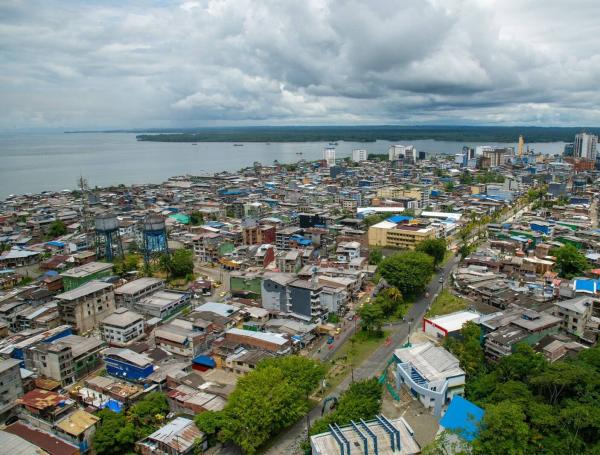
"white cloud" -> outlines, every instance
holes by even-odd
[[[99,2],[6,0],[0,4],[0,128],[108,128],[198,126],[209,123],[419,123],[512,123],[589,125],[600,121],[600,96],[596,88],[600,75],[600,59],[597,21],[600,5],[594,0],[566,2],[559,0],[395,0],[308,0],[300,2],[229,0]]]

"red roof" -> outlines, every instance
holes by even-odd
[[[55,392],[41,389],[34,389],[16,400],[19,403],[29,407],[41,410],[51,407],[55,407],[62,401],[66,400],[67,398]]]
[[[20,437],[48,452],[51,455],[79,455],[80,453],[78,448],[64,442],[59,439],[39,430],[27,426],[18,422],[6,427],[5,431]]]

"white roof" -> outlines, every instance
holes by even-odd
[[[407,348],[395,349],[395,356],[402,362],[410,362],[428,382],[444,381],[448,378],[466,374],[459,366],[459,360],[449,352],[443,348],[435,346],[432,342],[427,342]]]
[[[442,218],[451,219],[457,221],[461,219],[462,215],[463,214],[457,213],[445,212],[423,211],[422,213],[421,211],[421,216],[425,217]]]
[[[150,287],[159,283],[163,281],[163,280],[156,278],[148,277],[144,277],[132,281],[116,289],[115,292],[117,294],[134,294],[146,288]]]
[[[214,302],[208,302],[197,307],[196,307],[194,311],[199,312],[211,312],[219,315],[223,317],[230,317],[234,313],[238,311],[238,308],[234,306],[222,303]]]
[[[372,212],[388,212],[399,213],[404,211],[406,209],[403,207],[395,207],[385,206],[381,207],[377,206],[373,206],[369,207],[361,207],[357,208],[357,214]]]
[[[396,227],[397,225],[397,223],[392,222],[385,220],[384,220],[372,226],[374,228],[387,229],[391,229]]]
[[[480,317],[479,313],[471,311],[460,311],[453,313],[449,314],[431,318],[427,318],[427,320],[448,331],[448,332],[452,332],[460,330],[465,323],[469,321],[478,321]]]
[[[273,344],[284,345],[289,341],[283,334],[276,333],[262,332],[255,332],[255,331],[233,328],[226,331],[226,333],[254,338],[266,341]]]
[[[90,262],[81,266],[70,269],[60,274],[63,276],[76,278],[80,278],[102,271],[112,269],[113,264],[109,263],[94,262]]]

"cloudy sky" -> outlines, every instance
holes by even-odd
[[[355,0],[197,0],[189,1],[1,0],[0,5],[0,129],[88,129],[273,124],[520,124],[594,126],[600,122],[600,1],[596,0]]]

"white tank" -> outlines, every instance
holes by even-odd
[[[116,215],[109,213],[96,217],[95,222],[95,230],[99,232],[112,232],[118,230],[119,224]]]
[[[151,231],[165,231],[165,220],[163,216],[154,214],[151,214],[146,217],[144,221],[144,231],[150,232]]]

